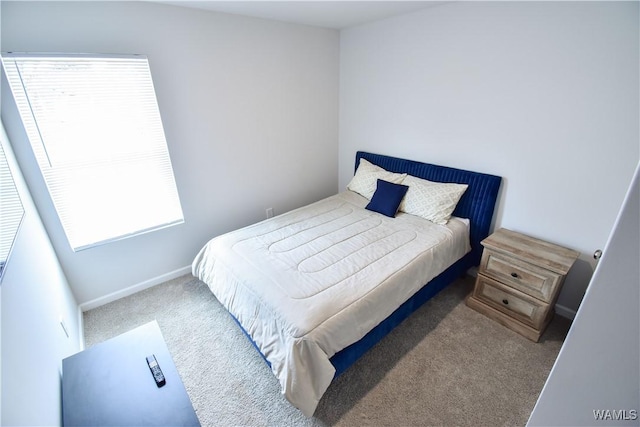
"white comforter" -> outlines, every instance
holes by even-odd
[[[335,371],[329,360],[335,353],[357,341],[389,315],[426,283],[469,251],[468,222],[454,218],[444,227],[412,215],[401,213],[394,219],[363,209],[368,200],[355,193],[346,191],[308,206],[213,239],[202,249],[193,262],[193,274],[207,284],[217,298],[233,315],[253,339],[269,362],[286,398],[307,416],[312,415],[320,399],[332,380]]]

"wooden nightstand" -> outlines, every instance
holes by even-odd
[[[500,229],[481,242],[484,248],[480,266],[473,293],[465,300],[468,306],[532,340],[537,342],[554,314],[554,306],[567,273],[579,255],[576,251],[505,229]]]

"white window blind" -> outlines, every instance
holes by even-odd
[[[183,222],[183,216],[147,58],[143,56],[118,56],[3,54],[2,62],[28,136],[53,202],[71,247],[76,251],[99,244]]]
[[[0,144],[0,278],[4,266],[6,262],[24,213],[22,204],[4,153],[2,146]]]

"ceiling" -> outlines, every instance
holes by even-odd
[[[381,0],[375,1],[317,1],[313,0],[301,1],[271,1],[267,0],[253,1],[198,1],[180,0],[168,1],[160,0],[156,2],[167,4],[267,19],[335,29],[342,29],[438,5],[444,3],[443,1],[388,1]]]

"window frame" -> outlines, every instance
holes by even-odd
[[[103,245],[185,223],[184,214],[164,128],[151,72],[151,67],[147,56],[136,54],[91,54],[2,52],[1,57],[3,67],[17,107],[20,118],[28,138],[33,155],[47,190],[48,196],[51,202],[70,248],[75,252]],[[38,120],[30,104],[28,89],[24,86],[17,61],[22,58],[36,58],[45,60],[58,60],[68,58],[72,60],[89,60],[94,59],[102,61],[119,60],[130,61],[144,61],[148,75],[148,86],[146,95],[152,97],[155,110],[150,113],[156,115],[154,125],[159,126],[153,130],[159,135],[154,143],[162,142],[160,166],[164,168],[162,173],[171,179],[165,182],[164,191],[168,192],[167,198],[172,199],[172,221],[157,221],[149,226],[136,228],[130,227],[131,231],[112,233],[109,237],[94,239],[88,243],[77,239],[75,234],[67,229],[69,219],[61,214],[62,205],[57,201],[55,191],[52,191],[52,183],[48,176],[55,167],[51,163],[47,149],[47,145],[39,128]],[[20,87],[16,85],[11,74],[17,72],[20,77]],[[127,205],[122,204],[120,209],[127,209]],[[147,151],[145,159],[151,157]],[[100,119],[107,121],[107,116]]]

